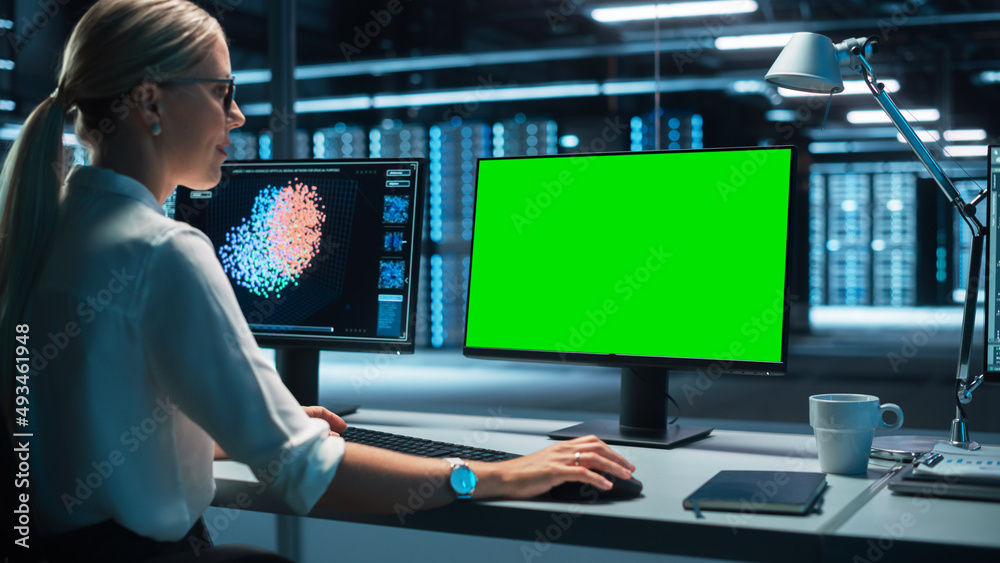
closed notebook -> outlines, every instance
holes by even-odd
[[[801,472],[724,470],[718,473],[683,501],[684,507],[697,513],[703,510],[740,512],[749,514],[758,513],[804,515],[818,509],[821,502],[817,502],[826,487],[826,477],[825,473]]]

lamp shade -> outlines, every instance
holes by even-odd
[[[775,85],[795,90],[818,93],[835,93],[844,91],[839,62],[832,41],[826,36],[805,32],[793,34],[765,76],[766,81]]]

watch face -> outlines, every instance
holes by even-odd
[[[476,484],[476,477],[473,471],[468,467],[464,465],[460,465],[453,469],[450,478],[450,483],[454,491],[459,495],[470,495]]]

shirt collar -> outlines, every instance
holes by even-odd
[[[111,170],[92,166],[79,166],[72,169],[67,180],[69,196],[95,191],[110,193],[134,199],[156,211],[162,213],[162,207],[150,191],[143,184],[132,178],[115,172]]]

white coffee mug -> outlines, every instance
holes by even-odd
[[[875,428],[880,426],[889,429],[897,429],[903,424],[903,412],[897,405],[889,403],[880,405],[878,397],[860,394],[825,394],[810,396],[809,401],[809,419],[816,438],[821,470],[826,473],[841,474],[857,474],[866,472]],[[895,412],[897,419],[891,426],[884,421],[883,416],[886,411]]]

